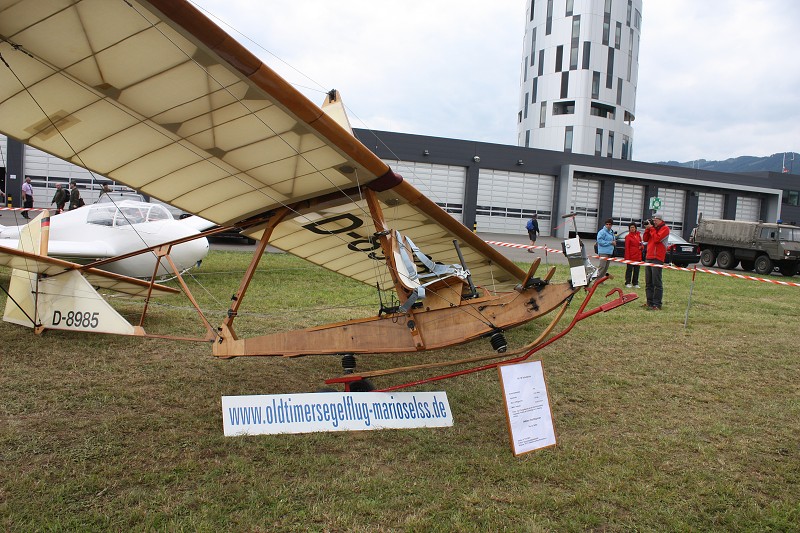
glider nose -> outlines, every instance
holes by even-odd
[[[171,255],[178,268],[182,270],[198,265],[205,257],[208,253],[209,249],[209,244],[207,238],[202,237],[178,245],[174,247]]]

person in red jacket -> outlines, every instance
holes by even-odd
[[[667,245],[670,229],[664,222],[660,214],[655,214],[652,219],[645,222],[645,229],[643,240],[647,245],[646,262],[655,265],[660,265],[664,263],[666,256]],[[658,266],[646,266],[645,271],[647,310],[661,310],[663,298],[662,268]]]
[[[642,238],[635,223],[631,223],[625,239],[625,250],[624,259],[631,261],[642,261]],[[640,265],[627,264],[625,275],[625,286],[629,288],[633,287],[640,288],[639,281]]]

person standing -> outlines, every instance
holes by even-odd
[[[52,199],[51,204],[55,204],[58,212],[62,212],[68,198],[68,194],[63,188],[61,182],[56,185],[56,191]]]
[[[70,187],[69,204],[69,210],[73,210],[76,209],[82,205],[82,202],[79,191],[76,184],[72,181],[69,186]]]
[[[107,184],[103,184],[102,187],[101,192],[98,198],[98,202],[103,195],[109,195],[112,191],[109,185]]]
[[[662,265],[665,260],[670,229],[664,222],[660,214],[655,214],[652,219],[645,222],[646,228],[644,233],[643,240],[647,245],[646,262],[655,265]],[[661,310],[663,302],[663,286],[662,277],[663,269],[659,266],[646,266],[645,270],[646,286],[647,310]]]
[[[528,234],[531,246],[535,246],[538,234],[540,233],[537,217],[537,214],[533,214],[530,220],[527,222],[526,227]],[[534,252],[534,248],[529,248],[528,250],[529,254]]]
[[[598,249],[598,253],[601,259],[600,265],[598,271],[598,277],[602,277],[606,275],[609,265],[608,258],[613,256],[615,241],[616,238],[612,229],[613,223],[613,219],[607,219],[604,224],[604,225],[598,232],[596,241]]]
[[[642,259],[642,237],[637,228],[636,223],[631,223],[625,239],[625,251],[624,260],[640,262]],[[639,283],[640,265],[626,264],[625,283],[627,288],[635,287],[640,288]]]
[[[28,210],[33,208],[33,191],[30,177],[26,177],[25,182],[22,186],[23,202],[23,206],[25,209],[22,213],[22,217],[29,220],[29,212]]]

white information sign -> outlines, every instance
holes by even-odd
[[[515,456],[556,444],[555,430],[541,360],[516,364],[502,365],[498,367],[505,402],[512,449]]]
[[[398,429],[429,427],[448,427],[454,424],[446,392],[417,392],[383,393],[378,392],[332,393],[326,392],[270,395],[222,396],[223,427],[225,436],[233,436],[267,434]]]

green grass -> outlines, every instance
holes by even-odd
[[[558,446],[515,458],[511,454],[497,372],[490,371],[438,383],[427,390],[446,389],[456,424],[452,428],[223,438],[220,396],[314,391],[341,370],[336,357],[214,359],[207,344],[53,332],[37,337],[28,329],[0,323],[1,413],[0,526],[9,531],[60,530],[431,531],[798,531],[800,522],[800,360],[795,343],[800,336],[800,289],[698,274],[685,329],[691,274],[666,270],[664,311],[644,312],[639,301],[583,321],[564,340],[542,351],[558,439]],[[270,254],[256,277],[236,329],[241,332],[271,331],[375,313],[375,292],[284,255]],[[194,276],[191,287],[215,323],[221,319],[249,257],[245,254],[213,252]],[[183,299],[171,298],[154,307],[146,328],[160,332],[202,333]],[[442,354],[360,357],[363,369],[434,360]],[[447,350],[447,358],[486,354],[486,341]],[[516,346],[534,337],[543,325],[534,323],[509,334]],[[621,286],[622,269],[612,265],[610,287]],[[135,317],[133,304],[120,299],[115,305]],[[0,285],[7,287],[9,272],[0,269]],[[556,279],[566,277],[566,267],[560,267]],[[602,293],[589,305],[600,305]]]

